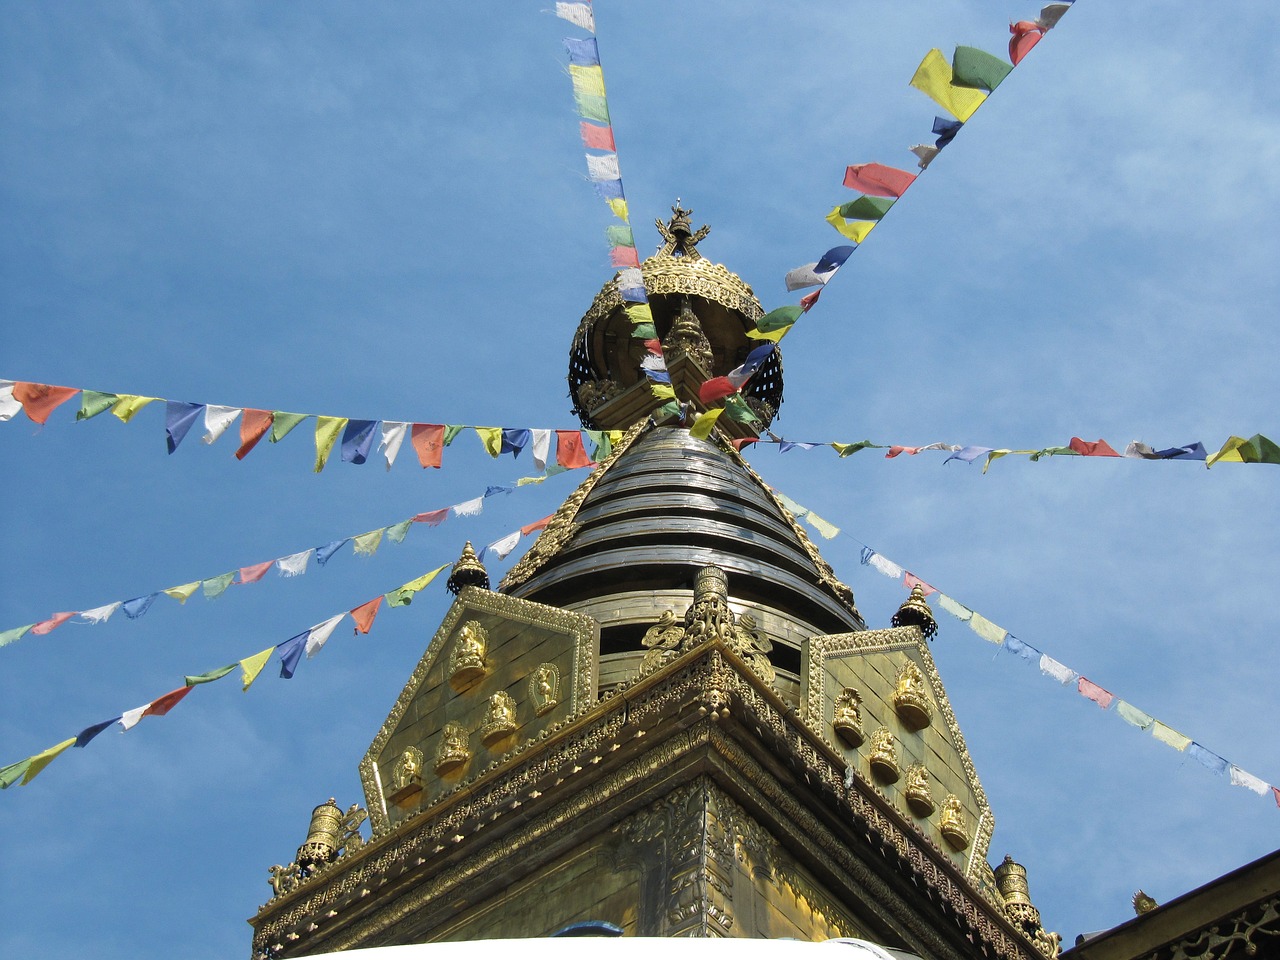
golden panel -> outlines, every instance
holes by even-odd
[[[989,868],[985,861],[995,820],[920,628],[911,626],[812,638],[804,648],[802,672],[804,718],[807,726],[841,752],[856,776],[872,786],[913,819],[917,829],[949,856],[977,885]],[[863,729],[884,730],[892,737],[898,769],[909,773],[905,779],[872,774],[872,751],[885,746],[873,737],[861,746],[831,735],[844,691],[853,686],[859,691]],[[936,809],[929,810],[934,792],[956,803],[938,803]],[[964,823],[965,843],[961,845],[956,823]],[[935,715],[934,722],[919,726],[926,713]],[[949,810],[945,834],[940,817]]]
[[[466,586],[448,612],[361,763],[360,771],[375,836],[427,808],[467,781],[590,708],[597,698],[599,626],[592,618]],[[405,777],[406,760],[418,768],[412,782]]]

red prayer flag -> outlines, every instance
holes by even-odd
[[[638,253],[634,246],[614,246],[610,251],[610,257],[611,265],[615,267],[639,267]]]
[[[712,378],[700,385],[698,395],[701,402],[708,405],[737,392],[737,388],[724,376]]]
[[[66,387],[27,382],[18,382],[14,384],[12,396],[21,403],[28,417],[33,421],[42,425],[46,423],[48,417],[53,410],[80,392],[79,388]]]
[[[247,408],[243,410],[240,426],[240,435],[241,445],[235,455],[237,459],[242,459],[252,450],[273,424],[275,414],[271,411]]]
[[[1009,42],[1009,54],[1011,62],[1016,66],[1044,35],[1043,29],[1033,21],[1019,21],[1010,25],[1011,38]]]
[[[1280,788],[1274,787],[1274,785],[1271,789],[1276,801],[1277,807],[1280,807]]]
[[[448,507],[437,510],[418,514],[413,518],[413,522],[425,523],[433,527],[441,524],[447,517],[449,511]]]
[[[1093,442],[1088,442],[1076,437],[1072,437],[1068,447],[1082,456],[1098,456],[1121,457],[1105,440],[1100,439]]]
[[[445,425],[414,423],[411,428],[411,440],[423,469],[431,467],[441,468],[443,444],[445,429]]]
[[[259,581],[265,574],[275,561],[273,560],[242,567],[239,571],[241,583],[251,583]]]
[[[585,147],[589,149],[609,151],[616,151],[614,136],[611,126],[600,126],[582,121],[580,127],[582,141]]]
[[[885,459],[894,458],[905,452],[910,455],[915,455],[919,453],[920,448],[895,445],[890,447],[888,452],[885,455]]]
[[[926,596],[938,592],[935,588],[920,579],[910,572],[904,572],[904,585],[909,589],[919,585]]]
[[[661,341],[657,339],[643,340],[645,346],[650,353],[660,355],[662,354],[662,348]]]
[[[734,439],[730,441],[730,442],[734,449],[740,452],[745,445],[751,444],[759,442],[759,438],[755,437],[748,438]]]
[[[1114,695],[1082,676],[1078,680],[1078,690],[1081,695],[1095,702],[1103,709],[1108,709],[1114,699]]]
[[[554,515],[554,514],[520,528],[521,536],[526,536],[531,533],[545,529]]]
[[[355,632],[359,633],[368,634],[376,616],[379,608],[384,598],[380,595],[372,600],[358,606],[349,612],[356,623]]]
[[[872,196],[896,198],[901,196],[917,177],[909,172],[876,163],[868,163],[848,166],[843,185]]]
[[[806,313],[813,305],[817,303],[821,292],[821,288],[800,298],[800,305]]]
[[[556,430],[557,450],[556,454],[557,464],[570,469],[591,466],[592,462],[584,450],[580,431],[574,430]]]
[[[40,635],[45,635],[69,619],[77,615],[78,612],[61,612],[53,615],[48,619],[36,624],[30,628],[30,633]]]
[[[190,686],[184,686],[168,693],[149,704],[142,714],[142,717],[153,716],[164,716],[186,696],[194,688]]]

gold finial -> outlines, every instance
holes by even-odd
[[[892,627],[912,626],[919,626],[927,640],[936,635],[938,628],[921,586],[917,584],[912,589],[908,597],[891,619]]]
[[[710,228],[705,224],[696,231],[692,231],[690,218],[693,210],[682,208],[679,198],[672,207],[672,218],[665,224],[659,219],[654,222],[665,242],[660,254],[691,259],[701,259],[695,245],[709,234]]]
[[[487,590],[491,586],[485,567],[476,554],[470,541],[467,541],[460,557],[454,564],[449,578],[447,582],[447,589],[456,596],[465,586],[472,585]]]
[[[689,297],[682,297],[681,309],[662,343],[664,353],[670,363],[682,354],[697,360],[709,375],[713,362],[713,353],[711,345],[691,305]]]
[[[905,794],[908,805],[917,816],[926,817],[934,813],[935,805],[931,791],[928,772],[924,765],[919,763],[910,765],[906,774]]]
[[[1141,915],[1155,910],[1159,905],[1155,899],[1146,894],[1143,890],[1139,889],[1133,896],[1132,903],[1136,915]]]
[[[900,668],[897,677],[897,682],[892,702],[895,710],[903,723],[913,730],[919,730],[930,725],[932,717],[932,709],[923,674],[913,660],[907,659]]]

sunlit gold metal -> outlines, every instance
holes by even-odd
[[[1133,894],[1132,903],[1135,915],[1141,915],[1156,909],[1159,905],[1155,899],[1146,894],[1143,890],[1140,889]]]
[[[393,768],[392,775],[392,788],[387,797],[388,802],[401,809],[411,809],[419,804],[423,789],[422,770],[424,758],[418,747],[408,746],[400,755]]]
[[[865,740],[860,709],[861,699],[856,689],[847,686],[837,697],[834,706],[833,729],[840,739],[854,747],[860,746]]]
[[[908,597],[891,619],[893,627],[919,626],[927,640],[936,635],[938,627],[921,586],[917,583],[912,589]]]
[[[434,764],[435,773],[442,776],[455,771],[470,760],[471,754],[467,731],[462,725],[455,722],[450,722],[445,724],[441,732],[441,737],[435,753]]]
[[[505,691],[497,691],[490,696],[485,716],[480,729],[482,742],[487,746],[492,746],[514,735],[518,729],[515,700]]]
[[[466,585],[476,586],[482,589],[489,589],[490,583],[485,567],[475,552],[471,542],[467,541],[460,557],[453,565],[450,576],[447,582],[447,589],[456,596]]]
[[[485,656],[487,651],[488,637],[484,627],[474,620],[470,620],[463,623],[451,650],[448,669],[450,682],[456,689],[468,686],[485,674],[486,670]]]
[[[919,730],[929,725],[932,720],[932,708],[927,691],[927,685],[921,671],[914,661],[906,659],[898,671],[896,687],[893,698],[894,710],[906,726],[913,730]]]
[[[927,817],[935,811],[935,803],[932,794],[929,775],[927,769],[923,764],[916,763],[909,766],[906,772],[905,791],[906,801],[912,812],[921,817]]]
[[[529,686],[530,697],[533,703],[535,716],[540,717],[554,709],[558,704],[558,700],[560,677],[558,668],[552,663],[542,663],[534,673],[530,675]]]
[[[943,836],[954,849],[963,850],[969,846],[971,839],[962,804],[958,797],[949,793],[943,802],[941,815],[940,828]]]
[[[879,782],[887,784],[896,782],[900,776],[896,742],[891,731],[886,726],[880,726],[872,733],[868,760],[872,774]]]

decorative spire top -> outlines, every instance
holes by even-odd
[[[663,349],[669,363],[682,353],[697,360],[709,377],[712,370],[714,357],[711,345],[692,307],[688,297],[684,295],[681,299],[681,308],[662,344]]]
[[[912,626],[919,626],[927,640],[936,635],[938,628],[921,586],[917,584],[912,589],[910,595],[891,619],[893,627]]]
[[[693,259],[701,259],[695,245],[709,234],[710,228],[705,224],[695,232],[691,227],[692,210],[681,208],[679,197],[671,209],[673,214],[671,220],[664,224],[661,220],[655,220],[655,224],[664,241],[660,255]]]
[[[476,554],[470,541],[467,541],[460,557],[453,566],[450,577],[447,582],[447,589],[457,596],[465,586],[472,585],[484,589],[489,589],[490,583],[485,567]]]

